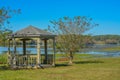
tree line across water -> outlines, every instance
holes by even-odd
[[[84,44],[88,45],[91,44],[120,44],[120,35],[97,35],[93,36],[87,35],[82,35],[82,39],[83,37],[84,39],[82,42],[84,41]],[[12,31],[3,31],[5,32],[0,32],[0,46],[7,46],[8,42],[7,41],[7,35],[12,33]],[[32,42],[27,42],[30,43]],[[58,37],[59,37],[59,36],[58,35]],[[35,42],[34,41],[34,43],[35,43]]]
[[[120,44],[120,35],[95,35],[97,36],[92,36],[92,37],[94,41],[94,43],[99,44]]]

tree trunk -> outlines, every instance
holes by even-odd
[[[72,51],[70,51],[69,62],[69,64],[72,64],[73,62],[72,63],[73,57]]]

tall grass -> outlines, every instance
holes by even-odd
[[[7,62],[7,54],[3,53],[4,54],[0,54],[0,64],[6,64]]]

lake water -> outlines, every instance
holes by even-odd
[[[85,51],[79,52],[78,53],[84,54],[82,53],[86,54],[90,54],[102,56],[107,57],[120,57],[120,51],[100,51],[100,49],[105,47],[107,46],[99,45],[101,46],[95,45],[93,48],[84,50]],[[37,53],[37,49],[34,47],[30,48],[27,48],[26,51],[31,54],[32,52],[32,54],[36,54]],[[9,50],[8,49],[7,47],[0,47],[0,54],[5,53]],[[22,52],[22,47],[17,47],[17,53],[22,54],[23,50]],[[49,54],[53,53],[53,49],[48,48],[50,49],[48,49],[48,54]],[[41,54],[44,54],[44,49],[41,49]],[[114,45],[112,46],[109,45],[109,47],[116,47]],[[11,52],[13,49],[14,48],[11,48]],[[99,49],[99,51],[97,50],[95,49]]]
[[[31,48],[26,48],[26,52],[32,54],[36,54],[37,52],[37,48],[33,47]],[[0,47],[0,54],[5,53],[8,51],[8,47]],[[16,49],[17,53],[22,54],[23,52],[23,48],[21,47],[17,47]],[[49,48],[48,50],[48,54],[51,54],[53,51],[54,50]],[[44,54],[44,49],[41,49],[41,54]],[[10,48],[11,51],[13,51],[13,48]]]

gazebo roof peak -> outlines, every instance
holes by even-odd
[[[52,34],[46,31],[40,29],[31,25],[23,29],[16,32],[14,33],[17,34],[27,34],[25,35],[29,34],[33,34],[36,35],[40,34],[49,35],[51,34],[52,36]]]
[[[57,36],[55,35],[54,35],[51,33],[44,30],[42,30],[38,28],[31,25],[29,25],[29,26],[14,33],[8,36],[11,37],[9,36],[14,37],[12,36],[17,37],[22,37],[20,38],[27,37],[32,37],[30,38],[35,37],[50,37],[48,38],[52,37],[50,38]]]

